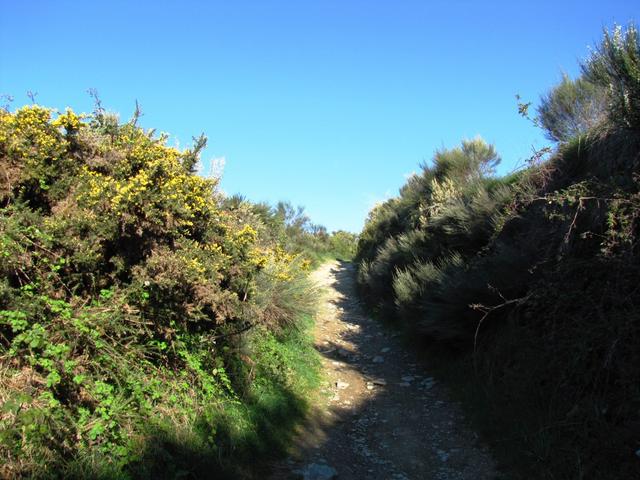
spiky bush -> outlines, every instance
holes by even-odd
[[[0,353],[0,464],[0,477],[126,477],[154,470],[153,476],[199,475],[235,469],[241,456],[255,456],[277,431],[279,444],[287,440],[288,428],[303,410],[302,394],[308,383],[294,381],[294,374],[313,377],[311,348],[297,331],[302,318],[314,312],[313,290],[305,278],[309,263],[295,253],[286,252],[283,240],[247,205],[231,209],[216,189],[216,182],[193,174],[202,138],[192,150],[180,151],[166,145],[166,139],[100,109],[88,116],[77,115],[70,110],[56,116],[53,111],[36,105],[0,113]],[[257,411],[280,418],[272,425],[259,418]],[[294,351],[303,356],[294,362],[290,357]]]
[[[489,176],[500,160],[494,148],[478,138],[463,142],[460,148],[436,152],[432,165],[425,165],[421,174],[413,177],[401,191],[399,198],[390,200],[373,211],[360,238],[358,258],[367,260],[359,276],[359,283],[363,293],[373,306],[392,315],[395,308],[398,317],[409,325],[434,336],[451,338],[467,335],[472,328],[470,322],[466,330],[456,323],[456,315],[460,317],[460,312],[451,311],[449,316],[438,316],[438,320],[426,319],[434,309],[418,308],[419,304],[440,303],[437,299],[451,276],[451,271],[463,264],[462,259],[473,255],[483,248],[494,234],[501,208],[513,195],[510,178],[503,181],[493,179]]]

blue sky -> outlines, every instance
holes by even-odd
[[[541,133],[517,114],[515,95],[534,101],[559,79],[562,71],[576,75],[579,61],[601,37],[602,28],[639,19],[638,1],[377,1],[235,1],[231,2],[105,1],[77,2],[0,0],[0,93],[15,96],[13,108],[29,102],[25,91],[37,92],[36,102],[51,107],[90,111],[93,106],[86,89],[96,88],[105,106],[128,118],[137,98],[143,110],[142,126],[170,133],[173,142],[186,147],[194,136],[204,131],[210,142],[203,156],[205,173],[213,157],[226,159],[221,188],[257,201],[287,200],[304,206],[314,221],[330,228],[359,231],[372,204],[395,194],[407,176],[439,148],[456,146],[462,139],[479,135],[496,145],[504,160],[499,172],[509,172],[546,143]]]

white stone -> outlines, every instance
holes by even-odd
[[[301,474],[304,480],[331,480],[337,478],[337,471],[333,468],[325,464],[318,464],[314,463],[306,466],[303,471],[293,472]]]

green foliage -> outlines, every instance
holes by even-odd
[[[605,30],[603,40],[593,52],[590,57],[583,65],[583,71],[587,79],[607,90],[610,103],[608,109],[610,122],[615,126],[631,129],[636,131],[640,130],[640,39],[637,28],[634,24],[629,24],[626,29],[616,25],[612,32]]]
[[[400,195],[373,209],[358,242],[358,280],[364,300],[371,309],[418,334],[450,381],[496,449],[512,478],[628,478],[637,474],[637,435],[640,375],[637,368],[640,339],[640,293],[637,287],[637,273],[640,269],[640,178],[638,121],[638,42],[635,27],[607,34],[585,67],[585,78],[574,82],[567,79],[548,96],[540,114],[554,139],[563,141],[549,159],[505,178],[491,177],[476,159],[496,158],[490,147],[479,144],[437,152],[433,164],[408,180]],[[601,122],[590,114],[596,89],[607,88],[608,110]]]
[[[391,200],[373,210],[360,238],[357,257],[361,262],[359,281],[363,293],[374,308],[400,319],[427,334],[451,339],[472,334],[472,322],[467,322],[466,305],[461,305],[454,299],[445,307],[444,301],[451,283],[466,259],[480,251],[494,235],[501,209],[513,196],[510,179],[501,180],[490,177],[499,159],[495,149],[479,139],[463,142],[461,147],[437,152],[432,166],[425,165],[421,174],[412,177],[401,191],[399,198]]]
[[[273,241],[279,242],[288,252],[302,256],[312,266],[317,266],[320,262],[329,258],[336,258],[344,260],[352,259],[356,251],[357,235],[344,231],[327,232],[326,228],[312,223],[302,207],[294,207],[290,202],[279,202],[273,207],[265,203],[251,204],[240,196],[234,196],[225,200],[225,205],[234,210],[248,209],[251,215],[256,216],[264,226],[264,234]]]
[[[268,454],[266,445],[285,445],[293,423],[300,419],[305,407],[304,396],[313,386],[317,367],[302,318],[314,314],[314,292],[306,277],[310,262],[288,247],[288,230],[281,237],[274,226],[263,220],[249,203],[234,207],[216,191],[216,182],[195,176],[194,166],[205,139],[200,137],[193,148],[182,152],[166,145],[166,138],[137,127],[135,120],[123,124],[100,107],[92,116],[79,116],[68,110],[53,119],[54,111],[35,105],[0,114],[0,353],[2,411],[0,415],[0,477],[129,478],[153,472],[154,477],[166,478],[215,472],[232,472],[254,455]],[[310,370],[298,380],[301,366]],[[279,419],[269,423],[261,415]]]
[[[565,73],[560,83],[541,99],[541,103],[538,109],[538,120],[541,126],[546,130],[546,134],[549,139],[558,142],[566,142],[573,138],[586,133],[604,120],[606,115],[607,93],[605,89],[589,81],[582,77],[572,80]]]
[[[434,175],[437,180],[445,178],[454,181],[466,182],[488,176],[493,174],[496,166],[500,163],[500,158],[492,145],[487,144],[482,138],[478,137],[471,140],[463,140],[461,146],[450,150],[444,150],[437,152],[434,157],[433,164]]]

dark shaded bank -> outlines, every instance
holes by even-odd
[[[640,196],[633,168],[616,171],[620,184],[593,176],[588,180],[557,181],[563,163],[589,162],[589,149],[583,143],[580,155],[575,144],[554,159],[555,189],[537,189],[535,199],[521,203],[491,239],[474,254],[467,254],[455,265],[433,262],[436,278],[415,281],[423,288],[411,309],[395,296],[388,300],[375,294],[366,277],[368,270],[361,271],[363,298],[375,314],[407,330],[415,342],[417,332],[430,362],[439,366],[440,378],[450,383],[499,453],[497,457],[514,469],[516,478],[564,478],[635,478],[640,472],[640,390],[640,305],[638,240],[640,211]],[[413,267],[395,263],[387,288],[393,291],[402,273]],[[592,148],[605,149],[611,153],[619,138],[606,137],[591,144]],[[638,156],[630,156],[628,162],[637,162]]]
[[[374,314],[408,331],[439,369],[440,377],[451,384],[495,449],[498,458],[516,478],[637,478],[640,474],[640,178],[640,125],[638,121],[640,48],[637,32],[632,26],[627,31],[607,35],[584,68],[588,80],[602,83],[608,96],[607,109],[588,129],[559,144],[549,159],[510,176],[498,178],[491,174],[497,153],[481,140],[466,141],[457,149],[442,151],[401,189],[400,195],[372,211],[361,237],[357,256],[359,289],[363,300]]]

